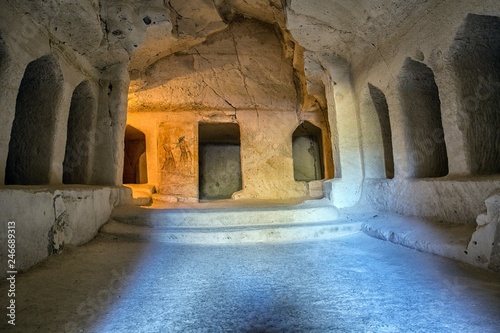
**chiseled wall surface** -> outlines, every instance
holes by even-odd
[[[357,155],[347,156],[341,139],[354,132],[360,141],[360,146],[354,145],[361,156],[361,172],[356,174],[346,189],[332,187],[331,197],[334,204],[338,195],[353,193],[359,184],[359,196],[348,205],[359,202],[365,207],[370,205],[376,209],[453,222],[474,224],[477,216],[485,210],[484,201],[500,187],[500,178],[495,165],[486,161],[498,160],[498,119],[494,114],[498,106],[498,49],[498,17],[500,13],[500,3],[486,3],[480,0],[431,2],[413,1],[398,3],[387,1],[361,1],[354,3],[342,0],[333,2],[319,1],[315,3],[291,0],[287,9],[287,26],[296,40],[308,51],[322,60],[334,54],[348,63],[351,76],[351,89],[356,101],[355,105],[344,105],[346,94],[340,94],[339,81],[340,75],[333,70],[329,71],[334,97],[330,99],[338,110],[329,107],[329,112],[335,111],[337,116],[336,131],[340,137],[340,166],[342,179]],[[377,128],[379,118],[373,107],[366,107],[374,102],[366,95],[370,87],[386,100],[391,131],[392,154],[382,154],[383,141]],[[409,61],[433,74],[427,76],[433,80],[429,85],[408,91],[401,83],[402,78],[418,78],[418,73],[410,75],[404,67]],[[409,107],[416,102],[435,113],[440,108],[441,118],[430,125],[425,118],[409,117]],[[415,172],[422,160],[428,165],[447,162],[446,166],[436,171],[421,173]],[[387,169],[388,161],[383,159],[393,154],[395,179]],[[359,130],[342,119],[347,113],[353,121],[357,118]],[[436,85],[439,96],[427,96],[426,88]],[[471,45],[482,52],[473,51],[462,44]],[[422,135],[419,141],[411,132],[417,131]],[[351,34],[346,41],[347,32],[361,32]],[[497,123],[493,131],[490,123]],[[485,135],[475,136],[483,130]],[[441,161],[435,161],[441,155]]]
[[[123,188],[115,187],[104,187],[76,186],[69,189],[40,187],[0,189],[0,201],[2,205],[0,212],[0,244],[7,244],[8,238],[8,222],[15,222],[16,256],[16,270],[22,271],[27,269],[54,253],[62,250],[65,245],[81,245],[93,239],[101,226],[107,222],[114,206],[122,202],[125,195]],[[7,246],[2,246],[0,254],[0,263],[1,267],[7,267]],[[0,274],[0,278],[4,278],[7,271],[3,270]]]
[[[100,226],[108,220],[114,205],[127,203],[131,197],[131,192],[119,186],[121,182],[123,161],[123,135],[125,128],[126,104],[128,85],[127,67],[111,54],[115,48],[102,44],[104,32],[99,15],[99,4],[93,0],[73,2],[55,0],[43,2],[21,1],[7,1],[2,3],[0,13],[0,236],[0,244],[7,244],[7,226],[10,221],[15,222],[16,238],[16,269],[25,270],[55,252],[61,250],[63,244],[80,245],[94,238]],[[28,178],[22,182],[25,186],[4,186],[6,166],[9,154],[15,156],[19,152],[12,138],[15,130],[30,128],[29,135],[24,138],[27,142],[43,142],[44,147],[40,150],[50,167],[41,169],[36,163],[27,163],[28,159],[38,159],[35,154],[26,154],[10,171],[29,166],[31,174],[42,174],[42,181],[33,181]],[[80,106],[89,106],[93,109],[83,117],[92,124],[86,128],[78,120],[68,129],[79,137],[73,142],[78,148],[67,156],[68,120],[73,112],[81,112]],[[41,69],[55,70],[57,84],[48,86],[45,71],[31,71],[31,64],[39,64],[49,58],[51,63]],[[24,119],[18,117],[19,121],[14,129],[14,120],[17,116],[19,96],[24,96],[31,117]],[[73,168],[78,179],[75,185],[63,185],[63,171],[68,171],[68,165]],[[42,83],[26,90],[26,85],[22,86],[23,77],[34,82],[36,76]],[[83,82],[87,87],[84,99],[73,93]],[[6,247],[2,247],[0,258],[1,267],[7,267]],[[45,119],[37,122],[39,126],[29,126],[30,119]],[[46,89],[53,89],[56,97],[48,95]],[[71,164],[65,163],[65,157],[71,158]],[[76,172],[81,166],[85,173]],[[103,184],[106,186],[92,186],[88,184]],[[130,58],[126,54],[124,62]],[[45,121],[52,122],[49,127]]]
[[[148,170],[148,183],[156,185],[160,194],[193,200],[198,200],[199,165],[198,128],[198,122],[229,123],[238,123],[240,127],[240,148],[242,175],[242,190],[234,194],[233,199],[284,199],[305,197],[310,194],[307,182],[294,181],[292,145],[292,135],[299,123],[295,112],[271,111],[237,111],[230,116],[221,111],[177,112],[132,112],[128,114],[128,123],[144,133],[146,137],[146,151]],[[303,118],[321,128],[323,133],[328,130],[321,112],[307,112]],[[325,158],[332,149],[327,144]]]
[[[477,124],[467,123],[467,109],[477,104],[484,108],[496,97],[488,93],[497,82],[485,76],[481,86],[481,78],[468,78],[477,84],[465,97],[460,89],[460,68],[451,64],[457,50],[457,38],[472,21],[477,22],[482,14],[484,23],[490,22],[491,15],[500,15],[500,5],[478,6],[479,1],[459,2],[444,1],[435,10],[421,18],[411,29],[412,33],[402,36],[396,45],[390,41],[379,46],[379,52],[370,54],[363,60],[356,63],[353,68],[355,89],[362,105],[368,101],[366,90],[370,84],[375,87],[386,97],[392,132],[392,146],[394,155],[395,179],[364,179],[361,203],[371,205],[376,209],[390,211],[405,215],[426,217],[431,219],[459,223],[475,224],[477,216],[486,210],[484,200],[500,189],[500,174],[475,175],[471,166],[469,147],[465,135],[470,130],[466,128]],[[425,97],[425,91],[418,91],[411,97],[412,91],[403,91],[400,80],[409,58],[433,73],[439,95],[433,109],[441,111],[442,130],[439,125],[430,126],[415,119],[409,124],[404,105]],[[419,178],[412,171],[424,160],[434,156],[435,147],[445,143],[449,172],[442,177]],[[412,139],[409,135],[409,127],[430,135],[428,139],[415,143],[421,147],[413,151],[406,148]],[[495,38],[486,37],[484,30],[475,29],[478,40],[474,43],[474,37],[468,34],[471,44],[490,38],[490,46],[495,53]],[[368,117],[369,108],[360,107],[361,119]],[[367,164],[372,161],[365,158],[365,170],[372,170],[378,166]],[[484,66],[478,53],[477,64]],[[491,124],[484,124],[486,132]],[[368,138],[362,130],[361,137]],[[365,151],[365,156],[370,156],[370,151]],[[432,31],[441,31],[437,35]],[[361,128],[367,128],[366,123]]]
[[[129,97],[128,124],[142,131],[146,136],[146,151],[148,162],[148,182],[155,185],[162,195],[198,199],[199,166],[198,161],[198,123],[237,123],[240,127],[240,136],[242,179],[242,189],[233,195],[233,199],[282,199],[306,197],[309,193],[307,182],[295,182],[293,173],[292,134],[301,121],[307,120],[321,128],[326,138],[329,132],[327,122],[320,111],[300,111],[291,58],[285,56],[281,40],[274,27],[254,20],[235,20],[225,30],[208,38],[206,42],[159,60],[146,69],[139,79],[132,81]],[[331,161],[331,146],[327,138],[324,143],[326,155],[325,159]],[[333,173],[330,166],[328,176]]]

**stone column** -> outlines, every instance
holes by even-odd
[[[349,64],[343,59],[327,55],[319,57],[321,65],[325,68],[326,74],[324,78],[324,83],[326,90],[326,96],[328,107],[328,115],[331,128],[336,128],[338,135],[338,153],[339,159],[336,163],[340,163],[340,167],[336,166],[336,176],[337,178],[326,182],[326,194],[328,194],[328,187],[331,186],[329,195],[334,205],[339,208],[347,207],[355,205],[360,198],[363,179],[363,173],[359,123],[358,102],[354,92],[350,68]]]
[[[460,114],[466,114],[465,110],[461,112],[464,107],[459,93],[458,82],[451,65],[441,66],[439,64],[432,67],[435,76],[435,80],[439,90],[440,100],[441,104],[442,122],[447,150],[449,169],[449,175],[471,175],[471,169],[469,153],[464,132],[465,128],[464,123],[468,119],[461,119]]]
[[[55,111],[55,123],[52,141],[53,146],[49,172],[49,184],[57,185],[58,184],[62,184],[63,178],[63,162],[65,157],[65,153],[69,112],[71,104],[72,94],[75,87],[73,83],[68,82],[68,80],[64,80],[60,100]]]
[[[409,164],[409,153],[406,148],[406,141],[404,119],[401,102],[397,86],[397,81],[392,81],[389,86],[386,96],[389,112],[392,133],[392,137],[395,174],[393,178],[397,179],[408,178],[411,167]]]
[[[109,67],[101,76],[98,109],[97,123],[95,143],[94,163],[92,179],[92,184],[105,185],[122,185],[124,157],[124,140],[127,112],[128,91],[130,80],[126,64],[119,63]]]

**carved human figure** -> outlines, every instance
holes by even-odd
[[[169,145],[168,143],[163,143],[163,148],[165,152],[165,159],[162,167],[162,171],[171,172],[175,172],[176,168],[176,164],[174,156],[172,150]]]

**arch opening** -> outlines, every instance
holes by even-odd
[[[127,124],[125,132],[125,145],[123,179],[123,184],[144,184],[148,183],[146,155],[146,137],[144,133],[136,128]]]
[[[500,125],[500,89],[498,88],[500,80],[500,18],[495,16],[486,16],[469,14],[458,32],[451,49],[452,66],[457,79],[459,94],[463,107],[459,118],[465,133],[468,156],[472,174],[479,175],[496,174],[500,173]]]
[[[368,84],[368,88],[361,105],[361,115],[362,137],[364,158],[365,170],[365,178],[377,179],[386,178],[390,179],[394,178],[394,163],[392,141],[392,133],[390,121],[388,105],[384,93],[375,86]]]
[[[6,169],[5,185],[33,185],[48,184],[55,137],[54,139],[57,109],[62,95],[63,83],[63,76],[56,58],[50,54],[29,63],[26,69],[17,95],[15,117],[13,122]]]
[[[63,165],[63,184],[85,184],[89,183],[91,175],[90,173],[91,169],[90,163],[91,157],[96,119],[97,102],[92,91],[92,87],[88,81],[84,81],[77,86],[73,92],[68,120],[67,133],[67,140]]]
[[[438,88],[435,82],[434,74],[431,69],[424,64],[407,58],[398,78],[398,89],[403,113],[406,149],[408,157],[408,173],[410,177],[421,178],[446,176],[448,172],[448,160],[441,115],[441,106]]]
[[[293,157],[294,179],[297,181],[311,181],[324,179],[323,149],[322,140],[322,132],[320,128],[307,121],[305,121],[297,127],[292,136],[292,149]]]

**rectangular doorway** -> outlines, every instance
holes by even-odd
[[[240,132],[239,125],[234,123],[199,123],[199,200],[213,200],[230,199],[233,193],[242,190],[242,179],[240,149]]]

